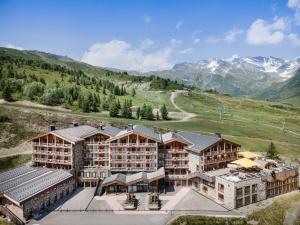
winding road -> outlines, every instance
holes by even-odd
[[[181,112],[179,114],[181,118],[180,120],[172,121],[173,122],[186,122],[192,120],[192,118],[196,117],[197,115],[195,113],[191,113],[187,112],[179,107],[175,102],[175,98],[176,98],[178,94],[185,92],[183,91],[176,91],[171,93],[170,100],[174,107],[175,108]]]

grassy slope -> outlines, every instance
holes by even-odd
[[[300,193],[293,193],[287,196],[282,196],[275,200],[272,204],[265,208],[260,209],[254,212],[245,219],[233,218],[206,217],[204,216],[181,216],[169,224],[172,225],[183,225],[181,224],[190,225],[194,225],[198,224],[205,225],[226,225],[233,224],[240,225],[255,224],[249,221],[256,221],[258,225],[283,225],[286,220],[287,214],[289,210],[293,209],[295,203],[300,201]],[[294,225],[298,225],[300,221],[300,213],[296,218],[290,218],[288,221]],[[295,219],[291,221],[290,219]]]
[[[14,147],[24,140],[28,140],[34,136],[38,134],[37,133],[32,131],[29,131],[22,126],[19,125],[15,123],[0,123],[0,136],[1,138],[6,137],[5,140],[1,140],[0,143],[0,148],[7,148]]]
[[[287,121],[285,125],[287,129],[300,134],[300,108],[272,102],[222,96],[195,91],[190,96],[179,95],[175,100],[177,105],[188,112],[195,112],[198,116],[193,121],[183,122],[157,121],[145,121],[129,120],[118,118],[109,118],[107,114],[101,113],[93,113],[85,114],[78,111],[68,113],[69,115],[108,121],[118,124],[135,123],[167,129],[181,129],[200,132],[205,132],[209,133],[220,132],[227,138],[242,144],[244,149],[261,152],[265,151],[271,140],[276,141],[276,146],[280,153],[290,156],[300,156],[300,137],[288,132],[284,133],[281,129],[283,121]],[[118,97],[121,101],[126,98],[131,98],[133,101],[133,105],[151,104],[154,108],[159,107],[165,102],[169,111],[176,111],[169,99],[170,95],[170,91],[146,91],[145,82],[139,83],[131,82],[131,76],[114,73],[107,77],[107,70],[72,61],[63,61],[60,57],[43,53],[35,53],[13,50],[5,50],[7,54],[13,57],[21,56],[30,59],[37,59],[70,67],[74,69],[81,69],[89,76],[95,76],[119,83],[124,83],[129,91],[133,86],[138,88],[136,97],[124,96]],[[66,77],[62,82],[59,72],[49,71],[38,68],[34,68],[27,66],[22,66],[18,69],[21,73],[24,69],[27,74],[33,73],[45,79],[48,85],[53,85],[55,80],[59,80],[62,85],[69,85]],[[223,103],[227,109],[222,121],[219,121],[219,108]],[[46,112],[43,110],[29,109],[38,112]],[[60,115],[64,115],[67,113],[56,112],[52,112]],[[99,94],[103,100],[104,96],[100,90]],[[1,106],[13,108],[13,106]],[[14,107],[19,110],[22,107]],[[22,96],[17,97],[22,98]]]
[[[143,84],[146,88],[150,85],[145,85],[144,81],[140,83],[131,81],[132,76],[111,72],[107,70],[89,65],[87,64],[74,61],[62,61],[59,56],[33,51],[21,51],[12,49],[0,48],[0,54],[14,58],[23,58],[29,60],[30,59],[58,65],[65,66],[74,70],[82,70],[87,76],[99,78],[103,80],[108,80],[116,84],[124,84],[129,95],[118,97],[122,103],[123,100],[128,98],[132,99],[133,105],[141,106],[145,101],[154,108],[161,107],[163,103],[167,103],[167,107],[169,111],[177,111],[169,101],[165,100],[169,98],[170,93],[157,91],[145,91]],[[26,73],[27,74],[35,74],[39,78],[44,78],[48,87],[55,87],[55,81],[59,81],[61,87],[65,87],[73,84],[68,81],[71,75],[65,75],[64,79],[61,78],[60,72],[30,66],[22,64],[21,66],[14,66],[14,69],[20,74]],[[99,95],[102,101],[110,93],[106,88],[106,96],[102,92],[102,88],[98,93],[91,87],[87,88],[81,85],[81,91],[88,90]],[[22,93],[12,95],[16,100],[25,100],[26,98]],[[137,94],[134,98],[130,96],[132,87],[137,88]],[[77,107],[76,101],[73,106],[69,106],[72,110],[79,111]],[[4,67],[8,65],[8,63],[3,63]],[[108,71],[110,74],[106,75]]]
[[[108,121],[114,124],[123,124],[132,123],[161,128],[165,130],[185,130],[208,133],[221,132],[224,137],[241,144],[243,149],[260,152],[266,151],[271,140],[274,141],[278,151],[285,156],[292,157],[300,157],[300,138],[289,132],[284,133],[281,129],[283,118],[286,118],[286,128],[295,132],[300,133],[300,127],[299,108],[293,108],[289,107],[284,109],[273,107],[276,103],[243,99],[240,104],[240,99],[198,92],[190,96],[179,95],[175,100],[177,105],[189,112],[195,112],[198,116],[191,121],[186,122],[160,121],[129,120],[118,118],[111,118],[107,115],[102,113],[91,113],[87,114],[75,112],[51,112],[63,116],[69,115],[76,117]],[[221,122],[219,120],[218,108],[221,102],[227,103],[228,109]],[[169,93],[161,93],[160,98],[168,102]],[[25,109],[44,114],[46,110],[35,109]],[[2,105],[1,107],[20,109],[18,106],[6,105]],[[154,97],[147,93],[148,98],[159,98]]]
[[[172,225],[247,225],[247,223],[245,219],[235,218],[226,218],[216,217],[196,216],[181,216],[169,224]]]
[[[270,87],[266,89],[261,93],[259,93],[257,97],[261,99],[264,99],[279,100],[279,101],[300,106],[300,69],[299,69],[294,76],[287,80],[281,83],[275,83]]]
[[[207,132],[221,132],[228,138],[241,144],[243,148],[253,151],[263,152],[267,150],[267,147],[271,140],[275,142],[277,148],[280,153],[291,156],[300,156],[300,137],[288,131],[300,133],[300,109],[283,105],[284,108],[278,108],[278,103],[263,101],[259,101],[248,99],[234,98],[210,94],[204,93],[198,93],[191,96],[181,96],[176,99],[176,104],[188,111],[196,113],[198,116],[194,121],[185,123],[182,128],[191,130]],[[219,108],[221,104],[227,105],[227,111],[223,116],[222,122],[219,119]],[[281,128],[284,118],[286,122],[285,126],[288,132],[283,132]]]
[[[300,201],[300,193],[296,193],[289,196],[283,197],[281,197],[273,202],[272,204],[264,209],[261,209],[256,211],[249,216],[249,219],[254,220],[259,222],[258,225],[271,225],[269,224],[276,225],[280,225],[284,224],[285,219],[287,211],[292,208],[294,203]],[[300,214],[296,219],[295,225],[298,225],[300,220]]]
[[[16,167],[27,163],[27,162],[31,161],[31,154],[26,154],[24,155],[20,155],[12,156],[1,158],[0,159],[0,172],[4,172],[5,171]]]

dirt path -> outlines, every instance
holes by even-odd
[[[49,109],[55,110],[59,111],[68,112],[72,111],[70,109],[66,109],[60,106],[49,106],[40,104],[25,100],[20,101],[8,102],[3,99],[0,99],[0,104],[5,104],[21,106],[34,107],[32,108]]]
[[[175,102],[175,98],[176,98],[178,94],[182,93],[182,91],[176,91],[171,93],[170,100],[174,107],[175,108],[181,112],[175,114],[178,114],[178,118],[180,115],[181,119],[176,121],[171,121],[174,122],[185,122],[189,121],[193,118],[197,116],[196,114],[187,112],[179,107]]]
[[[22,154],[28,154],[32,153],[32,145],[27,141],[26,141],[14,147],[10,148],[0,148],[0,158],[10,156]]]

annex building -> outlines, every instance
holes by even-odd
[[[229,208],[237,208],[297,189],[298,185],[298,168],[291,166],[279,166],[275,161],[266,159],[254,153],[240,151],[240,145],[224,138],[220,134],[208,135],[183,131],[165,133],[161,134],[158,130],[139,125],[129,125],[122,129],[110,125],[95,127],[84,125],[80,126],[76,123],[72,123],[68,128],[58,129],[54,126],[49,126],[49,131],[32,139],[32,167],[22,167],[0,174],[0,209],[4,209],[8,212],[17,212],[25,218],[30,218],[35,213],[54,203],[62,197],[67,195],[79,186],[88,187],[96,187],[95,194],[123,192],[138,192],[142,191],[157,192],[163,192],[166,186],[190,186],[209,198]]]

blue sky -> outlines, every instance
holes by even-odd
[[[202,59],[215,57],[227,59],[234,55],[245,56],[273,56],[291,59],[300,55],[300,0],[217,0],[163,0],[124,0],[96,1],[32,0],[0,0],[0,45],[15,48],[45,51],[68,56],[94,65],[114,67],[124,69],[145,71],[167,69],[179,62],[192,62]]]

